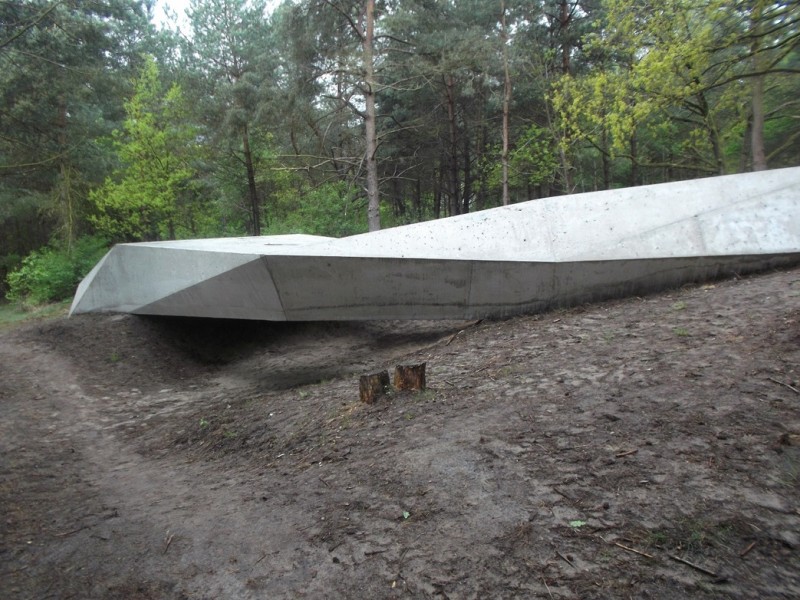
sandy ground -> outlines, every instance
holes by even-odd
[[[209,598],[799,598],[800,586],[800,268],[678,290],[669,293],[496,322],[271,324],[107,316],[51,320],[0,331],[0,598]],[[358,375],[426,361],[428,390],[394,393],[369,406],[358,401]]]

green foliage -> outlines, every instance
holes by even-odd
[[[299,193],[295,190],[287,190],[277,201],[278,212],[267,230],[265,234],[292,233],[301,233],[334,237],[343,237],[365,232],[368,228],[365,208],[365,200],[358,198],[345,182],[338,182],[323,185],[313,189],[304,189]]]
[[[9,254],[4,256],[0,256],[0,272],[7,272],[11,271],[15,269],[20,265],[22,261],[22,257],[16,254]]]
[[[792,13],[784,3],[736,3],[735,9],[728,0],[710,0],[700,3],[683,0],[604,0],[605,15],[593,34],[586,36],[584,49],[596,64],[582,77],[563,76],[555,83],[551,95],[565,145],[581,140],[613,157],[628,155],[640,164],[669,168],[673,177],[678,169],[691,174],[716,174],[749,168],[751,143],[759,143],[752,134],[755,121],[756,92],[754,86],[758,73],[769,80],[768,93],[760,92],[759,101],[767,107],[769,119],[775,119],[788,105],[779,98],[789,88],[797,92],[797,78],[786,77],[778,65],[789,57],[799,38],[796,31],[787,26]],[[772,143],[769,123],[763,132],[772,157],[780,156],[785,148]],[[789,119],[782,124],[777,139],[792,140],[794,125]],[[646,130],[660,129],[670,135],[641,136]]]
[[[108,247],[105,239],[94,236],[84,236],[76,241],[70,249],[61,243],[52,244],[33,252],[23,259],[21,265],[9,273],[7,280],[9,289],[7,299],[31,305],[35,305],[62,300],[74,294],[77,285],[105,253]]]
[[[270,128],[281,127],[280,119],[273,116],[275,91],[275,71],[273,42],[264,0],[220,0],[213,2],[193,2],[187,14],[191,30],[182,52],[191,57],[182,79],[192,100],[193,118],[200,125],[204,149],[208,159],[204,163],[204,174],[214,185],[213,197],[225,232],[240,236],[244,231],[257,236],[271,216],[262,207],[273,192],[269,180],[273,146]]]
[[[7,278],[9,289],[7,296],[8,300],[25,301],[36,304],[59,300],[67,297],[75,284],[75,271],[68,255],[55,249],[47,247],[41,250],[35,251],[25,258],[19,268],[11,272]]]
[[[7,290],[6,281],[7,275],[12,271],[20,266],[22,259],[23,258],[19,255],[13,252],[5,255],[0,255],[0,298],[4,296]]]
[[[60,2],[49,0],[8,0],[0,3],[0,180],[0,254],[10,251],[25,255],[55,236],[73,240],[88,229],[86,225],[87,194],[89,188],[103,181],[111,157],[100,141],[118,124],[124,95],[128,92],[129,76],[137,63],[136,55],[148,36],[149,25],[143,3],[132,0],[105,0],[101,2]],[[36,203],[36,219],[20,215],[21,210]]]
[[[45,319],[63,315],[66,311],[66,307],[62,304],[48,304],[36,307],[26,306],[21,306],[15,303],[6,303],[0,302],[0,329],[11,327],[17,324],[36,319]]]
[[[762,146],[769,167],[796,166],[800,148],[800,121],[796,118],[800,57],[796,3],[730,0],[609,0],[581,2],[505,0],[506,37],[500,34],[501,4],[489,2],[377,1],[374,82],[365,85],[363,38],[353,30],[362,23],[364,1],[295,0],[277,3],[260,0],[193,0],[186,36],[153,29],[146,4],[133,0],[106,0],[101,3],[11,0],[0,4],[0,59],[0,280],[32,250],[57,237],[67,240],[97,230],[113,241],[230,235],[295,232],[341,236],[366,231],[365,148],[365,89],[375,91],[379,146],[376,152],[382,196],[381,224],[390,226],[486,208],[500,202],[505,67],[512,85],[508,123],[510,191],[513,199],[677,179],[751,168]]]
[[[303,196],[308,185],[290,169],[285,167],[277,155],[272,135],[261,128],[249,129],[249,137],[255,184],[261,201],[260,222],[263,234],[285,228],[286,214],[298,206],[297,198]],[[204,193],[213,199],[206,230],[213,235],[230,236],[240,235],[245,231],[252,231],[252,208],[248,196],[248,182],[241,155],[234,151],[220,152],[213,150],[213,157],[202,166],[208,188]]]
[[[191,160],[197,156],[196,133],[189,120],[189,112],[179,86],[174,85],[164,93],[159,78],[158,68],[152,57],[146,57],[145,64],[136,83],[134,96],[125,106],[127,117],[122,131],[114,131],[114,143],[123,166],[99,189],[89,195],[98,212],[90,219],[98,230],[112,239],[130,241],[176,238],[179,225],[187,225],[191,229],[193,213],[181,214],[180,199],[191,194],[191,181],[194,175]]]
[[[558,165],[556,150],[551,137],[547,131],[533,123],[525,130],[509,153],[509,187],[526,190],[528,186],[533,186],[554,181]],[[487,174],[487,185],[492,190],[500,190],[502,183],[502,165],[499,159],[500,151],[500,146],[496,146],[491,153],[487,154],[482,167]]]

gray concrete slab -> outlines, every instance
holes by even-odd
[[[151,314],[270,320],[453,319],[504,316],[649,291],[731,274],[800,263],[800,168],[794,168],[552,198],[339,239],[300,235],[122,244],[115,246],[81,283],[70,313],[115,311]]]

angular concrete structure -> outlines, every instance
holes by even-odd
[[[122,244],[115,246],[81,283],[70,313],[107,312],[267,320],[447,319],[501,317],[646,292],[717,277],[800,263],[800,168],[793,168],[543,199],[455,217],[338,239],[299,235]]]

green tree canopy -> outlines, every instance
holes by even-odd
[[[189,202],[181,203],[185,196],[191,195],[192,182],[195,175],[193,164],[199,153],[195,128],[190,124],[189,113],[180,88],[177,83],[163,92],[157,66],[152,57],[146,57],[131,100],[125,103],[126,118],[122,130],[114,131],[114,143],[121,165],[91,196],[97,212],[90,218],[97,229],[112,239],[130,241],[168,239],[175,239],[179,233],[196,231],[197,210]]]

